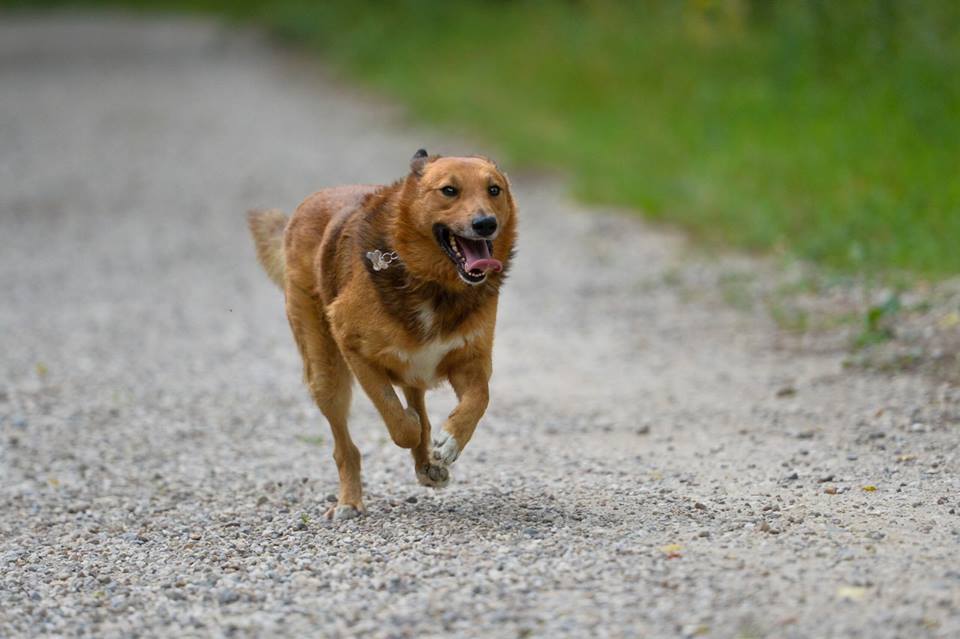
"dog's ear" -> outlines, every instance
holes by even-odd
[[[430,157],[426,149],[421,148],[416,151],[411,161],[410,168],[412,173],[418,176],[422,175],[423,167],[432,159],[436,159]]]

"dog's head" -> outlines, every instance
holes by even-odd
[[[515,240],[517,215],[508,179],[491,160],[480,156],[460,157],[429,156],[422,148],[413,157],[410,173],[406,181],[404,203],[398,229],[403,248],[401,252],[408,268],[422,276],[452,288],[485,283],[489,278],[498,278],[505,269],[510,258]]]

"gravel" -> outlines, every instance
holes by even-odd
[[[493,150],[409,126],[402,112],[344,85],[313,64],[273,49],[259,37],[204,22],[58,15],[0,20],[0,292],[0,636],[191,636],[557,637],[951,637],[960,636],[958,437],[960,398],[957,388],[909,373],[886,377],[843,367],[844,352],[828,349],[785,350],[775,327],[763,316],[716,303],[704,282],[727,258],[703,259],[677,235],[616,212],[577,206],[552,179],[513,172],[523,218],[519,258],[502,299],[490,409],[444,492],[418,487],[407,453],[395,448],[364,397],[355,401],[352,429],[363,454],[369,516],[331,523],[321,517],[337,481],[328,432],[299,382],[299,366],[278,293],[256,266],[242,215],[249,206],[293,206],[322,184],[394,179],[418,147],[446,153]],[[449,390],[430,397],[435,424],[453,404]]]

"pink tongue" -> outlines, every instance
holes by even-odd
[[[473,240],[457,237],[458,242],[465,259],[465,265],[464,267],[466,271],[479,271],[484,272],[492,270],[498,272],[502,270],[502,263],[498,260],[492,258],[489,249],[487,242],[482,240]]]

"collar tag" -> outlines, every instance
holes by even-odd
[[[385,253],[377,249],[372,251],[368,251],[366,254],[367,259],[371,262],[373,270],[376,271],[386,270],[394,262],[399,261],[399,256],[396,251]]]

